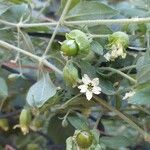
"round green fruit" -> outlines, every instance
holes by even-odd
[[[66,40],[62,43],[61,47],[61,51],[62,51],[64,55],[69,56],[76,56],[78,52],[78,46],[74,40]]]
[[[76,141],[79,147],[84,149],[88,148],[92,145],[93,139],[93,137],[91,133],[86,131],[82,131],[78,133],[76,137]]]

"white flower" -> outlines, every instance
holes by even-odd
[[[126,93],[124,97],[123,96],[123,100],[127,99],[131,97],[135,94],[135,91],[131,91],[127,93]]]
[[[101,93],[101,88],[97,85],[99,85],[99,79],[98,78],[94,78],[93,80],[90,79],[87,74],[84,74],[84,76],[82,78],[83,85],[78,86],[78,88],[79,88],[81,93],[86,93],[86,97],[88,101],[89,100],[92,98],[93,94],[97,94],[97,95]]]
[[[111,50],[104,55],[104,56],[107,61],[113,61],[117,58],[121,56],[123,60],[124,59],[126,58],[126,52],[124,51],[124,47],[120,44],[113,44],[110,49]]]
[[[110,61],[111,57],[110,53],[109,52],[104,55],[104,56],[107,61]]]

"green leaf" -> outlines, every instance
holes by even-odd
[[[68,116],[67,118],[71,124],[71,125],[77,129],[82,130],[89,130],[89,128],[87,124],[87,120],[82,116],[80,114],[76,115]]]
[[[27,3],[31,2],[31,0],[7,0],[9,1],[16,4]]]
[[[137,74],[137,79],[138,83],[141,83],[139,84],[143,83],[147,83],[145,82],[150,81],[150,64],[146,64],[148,65],[144,65]]]
[[[137,75],[137,79],[138,83],[142,84],[147,82],[150,81],[150,50],[148,49],[144,55],[138,59],[137,64],[136,62]]]
[[[66,4],[67,0],[61,0],[61,4],[59,10],[58,9],[58,13],[60,16]],[[68,10],[72,9],[77,3],[79,3],[80,0],[73,0],[71,3],[71,4]]]
[[[127,140],[129,139],[123,136],[116,136],[112,137],[103,137],[99,140],[107,146],[107,147],[112,148],[116,150],[117,148],[129,146],[130,144],[130,140]]]
[[[52,117],[49,123],[48,130],[48,134],[52,140],[53,140],[55,144],[64,144],[66,140],[69,136],[72,136],[74,132],[74,128],[70,125],[69,125],[65,128],[66,127],[62,127],[62,121],[60,118],[59,120],[60,114],[58,118],[58,116],[54,116],[53,119]]]
[[[108,95],[114,95],[115,94],[115,90],[112,83],[109,81],[105,80],[101,78],[100,79],[100,86],[102,90],[102,92]]]
[[[40,80],[38,81],[33,85],[31,87],[28,92],[27,97],[28,98],[26,98],[29,105],[33,107],[40,107],[47,101],[56,94],[56,88],[54,84],[52,82],[48,74],[44,74]]]
[[[95,150],[106,150],[106,146],[102,143],[101,144],[97,144],[94,149]]]
[[[0,15],[1,15],[7,11],[10,7],[10,5],[6,4],[8,5],[0,3]]]
[[[95,78],[96,76],[96,71],[95,67],[90,64],[89,62],[85,61],[80,61],[81,70],[82,72],[82,77],[85,73],[86,74],[91,78]]]
[[[2,19],[6,20],[10,22],[17,22],[18,23],[21,19],[22,17],[23,20],[26,19],[30,12],[27,4],[22,4],[20,5],[14,5],[8,9],[7,10],[5,13],[4,12],[2,16],[1,14]]]
[[[0,98],[6,98],[8,95],[8,88],[6,83],[4,79],[0,77]]]
[[[6,30],[0,30],[0,39],[6,41],[6,42],[9,41],[7,42],[13,41],[13,43],[16,39],[14,34],[12,33],[14,32],[9,32],[11,31],[4,29]]]
[[[99,144],[100,140],[99,136],[100,138],[100,134],[98,130],[99,129],[92,129],[91,132],[94,138],[95,142],[95,144]]]
[[[150,105],[150,84],[148,83],[144,83],[146,84],[139,85],[135,91],[136,92],[133,96],[128,99],[128,103],[132,104],[143,105]]]
[[[32,53],[35,53],[35,49],[32,43],[30,36],[25,32],[21,31],[21,33],[20,33],[22,37],[23,41],[22,45],[21,43],[22,48],[27,50]]]
[[[103,34],[112,34],[113,32],[112,31],[108,26],[104,25],[92,25],[94,26],[89,26],[88,29],[91,34],[98,34],[102,35]]]
[[[96,41],[92,41],[91,46],[91,50],[97,54],[98,55],[103,55],[103,48],[100,44],[100,43]]]
[[[68,139],[67,137],[66,144],[66,150],[77,150],[77,147],[74,141],[74,138],[73,137],[69,137]]]
[[[82,1],[79,3],[69,11],[66,17],[66,19],[77,20],[83,20],[94,19],[92,20],[96,19],[109,18],[117,14],[117,11],[110,7],[105,4],[102,3],[98,1]]]

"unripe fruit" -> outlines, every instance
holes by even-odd
[[[27,134],[29,131],[29,127],[31,120],[31,113],[29,109],[23,109],[21,112],[19,120],[20,127],[23,133],[23,134]]]
[[[73,67],[75,66],[70,62],[68,62],[64,68],[63,71],[63,77],[67,85],[72,86],[72,87],[76,86],[77,83],[79,79],[78,74],[78,72],[77,68]]]
[[[86,131],[83,131],[79,132],[76,136],[76,141],[79,147],[84,149],[88,148],[92,145],[93,139],[93,137],[91,133]]]
[[[69,56],[76,56],[78,52],[78,46],[74,40],[66,40],[62,43],[61,47],[61,51],[62,51],[64,55]]]
[[[5,131],[8,131],[9,129],[9,127],[8,120],[4,118],[5,119],[0,119],[0,128]]]

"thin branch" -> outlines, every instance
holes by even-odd
[[[114,24],[124,24],[135,23],[139,23],[137,24],[142,23],[150,23],[150,17],[146,17],[148,18],[139,18],[123,19],[106,19],[90,20],[74,21],[65,21],[64,24],[67,25],[86,25],[84,24],[89,25],[104,24],[106,25],[111,24],[109,25]]]
[[[57,22],[50,22],[36,23],[30,23],[30,24],[19,22],[21,23],[13,23],[0,19],[0,23],[11,27],[27,28],[34,27],[50,26],[56,26],[57,24]]]
[[[102,67],[99,69],[103,70],[107,70],[112,72],[115,73],[119,74],[130,81],[135,84],[137,83],[137,81],[128,75],[124,73],[119,70],[109,67]]]
[[[69,8],[72,1],[73,0],[68,0],[65,7],[59,20],[57,23],[57,24],[53,33],[47,47],[43,55],[44,56],[46,56],[50,48],[57,33],[57,31],[61,23],[62,25],[64,17],[65,16]]]
[[[145,138],[150,139],[150,135],[145,131],[141,128],[135,123],[130,119],[122,113],[107,103],[103,100],[97,96],[94,96],[95,102],[99,104],[113,112],[114,112],[122,119],[126,122],[132,127],[138,130],[140,134],[141,133],[144,137]]]
[[[146,17],[148,18],[138,18],[122,19],[103,19],[93,20],[89,20],[73,21],[65,21],[61,24],[66,25],[92,25],[103,24],[107,25],[118,24],[124,24],[135,23],[139,24],[144,23],[150,23],[150,17]],[[58,24],[58,22],[51,22],[35,23],[27,23],[29,24],[25,23],[26,24],[22,23],[14,23],[8,22],[4,20],[0,19],[0,23],[3,24],[13,27],[27,28],[32,27],[50,26],[57,26]]]
[[[117,70],[121,71],[124,71],[132,69],[135,69],[136,67],[136,65],[130,65],[132,66],[127,66],[123,68]],[[104,75],[108,77],[116,73],[117,72],[111,72],[111,73]]]
[[[33,54],[27,51],[14,46],[8,43],[1,40],[0,41],[0,46],[1,46],[9,50],[11,50],[11,49],[17,52],[19,52],[36,60],[40,62],[41,63],[42,63],[46,66],[50,68],[56,72],[61,75],[63,74],[61,70],[60,70],[54,65],[49,62],[45,59],[39,56]]]

